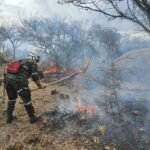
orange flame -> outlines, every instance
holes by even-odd
[[[56,66],[54,66],[46,68],[44,72],[43,71],[44,75],[52,74],[61,73],[66,73],[67,72],[67,68],[66,67],[62,68],[60,68]]]
[[[79,94],[76,98],[77,100],[77,107],[79,112],[85,112],[91,115],[95,115],[96,113],[96,106],[93,104],[89,104],[83,105],[81,102],[81,98]]]

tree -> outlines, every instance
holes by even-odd
[[[13,57],[15,60],[16,54],[16,49],[20,46],[22,42],[19,35],[18,28],[16,25],[7,25],[9,26],[5,25],[1,25],[0,28],[0,35],[11,43],[13,50]]]
[[[66,3],[70,4],[74,4],[73,5],[87,10],[91,10],[102,14],[106,16],[110,19],[117,19],[117,18],[121,19],[125,19],[133,22],[137,24],[141,27],[147,32],[150,33],[150,1],[148,0],[103,0],[105,1],[101,0],[59,0],[58,2],[62,4]]]
[[[100,51],[100,55],[99,56],[98,54],[99,60],[101,55],[102,61],[102,63],[98,65],[100,66],[94,69],[98,70],[97,71],[97,73],[94,72],[94,74],[90,74],[88,79],[93,80],[97,82],[103,87],[104,91],[105,109],[106,112],[112,112],[115,114],[114,117],[113,115],[114,119],[119,119],[120,115],[120,110],[118,94],[119,85],[120,87],[118,80],[119,82],[120,75],[119,71],[114,64],[117,57],[118,58],[121,54],[121,53],[119,49],[120,34],[117,33],[116,30],[107,28],[102,28],[100,25],[96,24],[92,26],[89,31],[89,35],[91,36],[91,40],[93,41],[93,45],[97,48],[96,49]],[[113,112],[115,110],[117,112]]]
[[[24,41],[33,46],[39,51],[49,55],[52,55],[57,61],[58,57],[56,50],[57,51],[54,44],[55,40],[54,35],[55,37],[54,29],[55,25],[51,22],[51,20],[40,18],[31,18],[28,20],[23,20],[22,22],[22,26],[21,26],[19,31],[20,35]]]
[[[107,56],[110,61],[110,58],[112,63],[117,57],[119,57],[121,54],[119,47],[120,35],[120,34],[116,32],[116,30],[108,28],[103,28],[98,24],[96,24],[92,26],[90,30],[90,34],[92,39],[91,40],[95,42],[95,45],[98,44],[97,46],[98,48],[102,46],[102,48],[103,46],[106,52],[107,50]]]
[[[75,61],[77,65],[77,60],[81,59],[81,56],[85,47],[94,50],[94,46],[92,46],[92,42],[89,40],[89,36],[87,31],[86,33],[85,25],[81,24],[82,23],[76,21],[68,23],[63,19],[57,18],[53,19],[41,18],[31,18],[28,20],[23,20],[22,22],[22,26],[19,31],[20,33],[21,39],[22,39],[29,44],[35,47],[36,50],[44,53],[53,60],[54,60],[57,65],[63,64],[64,65],[69,68],[72,68],[70,67]],[[83,61],[83,56],[82,59]]]
[[[57,66],[60,64],[60,59],[66,57],[67,57],[67,45],[69,42],[71,38],[69,36],[68,27],[67,23],[65,23],[63,19],[57,19],[57,18],[53,20],[44,18],[31,18],[28,20],[23,20],[22,22],[22,26],[20,29],[20,34],[22,38],[26,42],[31,45],[35,47],[36,50],[42,52],[46,54],[54,60]]]

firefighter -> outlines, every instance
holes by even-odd
[[[13,113],[15,106],[16,100],[18,96],[19,95],[23,101],[25,109],[29,117],[30,121],[31,124],[37,122],[39,118],[34,115],[34,108],[31,101],[31,92],[28,85],[28,78],[31,77],[32,79],[40,89],[43,89],[47,86],[42,85],[39,79],[38,71],[38,67],[37,63],[39,62],[40,58],[40,57],[33,53],[32,53],[30,54],[29,54],[27,59],[23,59],[9,64],[7,66],[7,72],[5,76],[5,86],[8,97],[8,101],[7,112],[6,121],[7,123],[11,123],[15,118],[13,115]]]

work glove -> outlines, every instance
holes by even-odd
[[[41,83],[39,79],[37,82],[36,80],[36,85],[41,89],[43,89],[47,87]]]

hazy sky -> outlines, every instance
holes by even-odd
[[[90,16],[90,13],[77,8],[73,6],[63,5],[57,4],[57,0],[0,0],[1,1],[2,1],[0,8],[1,13],[0,16],[2,18],[7,18],[12,20],[16,18],[19,13],[22,17],[24,16],[28,16],[26,17],[37,15],[37,16],[50,17],[56,15],[56,16],[67,17],[71,17],[76,20],[79,19],[89,19],[89,21],[92,17],[92,12]]]
[[[120,20],[112,21],[108,22],[106,18],[98,13],[90,11],[86,11],[82,9],[80,9],[74,6],[70,5],[61,5],[57,3],[57,0],[0,0],[0,23],[5,21],[7,22],[19,20],[19,15],[21,18],[24,17],[40,16],[45,17],[51,17],[55,16],[68,18],[72,18],[72,20],[86,20],[90,22],[92,22],[99,23],[101,26],[106,27],[110,27],[117,28],[120,32],[131,33],[135,28],[135,24],[132,23],[128,21],[123,20],[122,23]]]

